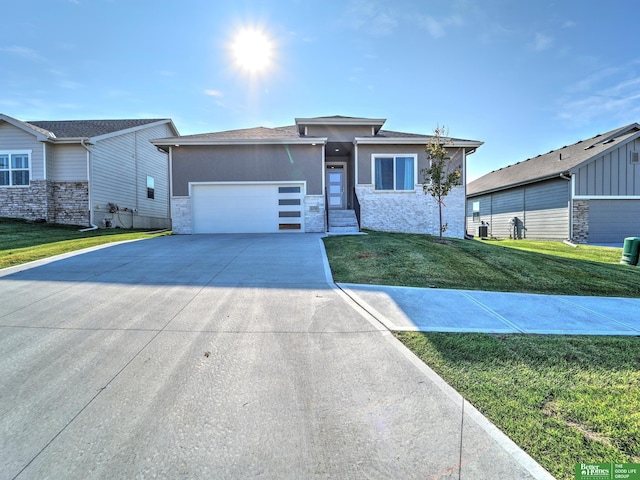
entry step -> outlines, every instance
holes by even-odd
[[[329,227],[328,231],[331,233],[359,233],[359,227],[354,210],[329,210]]]

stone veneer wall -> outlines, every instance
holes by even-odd
[[[192,222],[191,199],[190,197],[172,197],[171,201],[172,223],[172,231],[176,234],[192,234],[193,232]]]
[[[572,241],[576,243],[587,243],[589,235],[589,200],[574,200],[572,212],[573,230]]]
[[[304,197],[304,210],[305,232],[310,233],[322,233],[326,232],[326,221],[325,200],[324,196],[312,196],[308,195]]]
[[[88,182],[55,182],[51,184],[51,199],[49,209],[49,221],[55,223],[77,225],[89,225],[89,201]]]
[[[357,185],[356,191],[361,207],[361,228],[382,231],[412,233],[423,233],[433,235],[439,235],[439,218],[437,202],[432,196],[423,192],[422,185],[416,185],[415,192],[387,192],[375,191],[374,185]],[[445,206],[443,210],[443,223],[448,223],[448,227],[443,236],[457,238],[464,238],[465,230],[465,195],[463,187],[455,187],[444,200]]]
[[[12,218],[21,218],[29,220],[42,220],[51,221],[49,209],[50,199],[50,189],[47,181],[41,180],[42,181],[31,180],[29,187],[0,187],[0,216]]]

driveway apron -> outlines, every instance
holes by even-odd
[[[401,478],[405,479],[552,478],[497,430],[326,279],[326,263],[319,234],[170,236],[112,246],[24,269],[0,272],[0,479],[175,478]]]

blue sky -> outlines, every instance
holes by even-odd
[[[24,120],[49,120],[111,118],[172,118],[182,135],[256,126],[274,127],[293,124],[295,117],[339,115],[387,118],[386,129],[430,134],[437,125],[447,126],[450,135],[486,142],[468,161],[470,178],[632,122],[640,121],[640,54],[637,47],[640,38],[636,0],[391,0],[327,0],[312,2],[300,0],[225,1],[203,0],[21,0],[2,4],[4,32],[0,40],[0,112]],[[274,50],[271,69],[252,76],[235,67],[229,46],[237,31],[246,27],[259,28],[272,39]]]

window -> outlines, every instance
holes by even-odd
[[[373,155],[373,182],[376,190],[414,191],[415,187],[417,160],[417,155]]]
[[[301,191],[301,187],[297,186],[293,186],[295,187],[278,187],[278,192],[281,193],[300,193]]]
[[[480,221],[480,202],[478,201],[474,201],[472,205],[473,209],[473,222],[477,222]]]
[[[30,152],[12,152],[0,152],[0,186],[28,186],[30,182]]]
[[[150,176],[147,176],[147,198],[150,199],[154,199],[155,197],[154,178]]]

